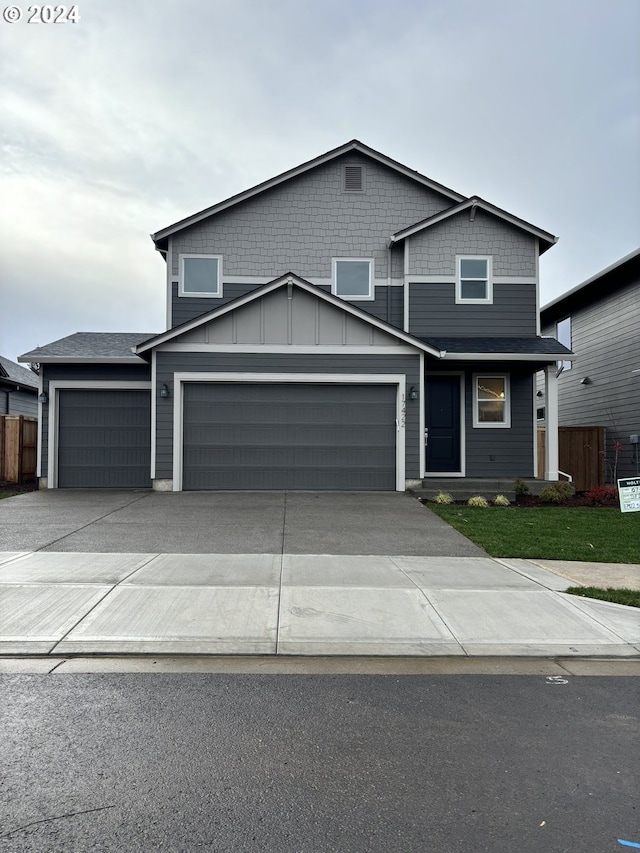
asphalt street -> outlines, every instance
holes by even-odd
[[[640,843],[638,679],[622,677],[525,676],[179,675],[48,675],[0,677],[0,765],[2,769],[0,851],[106,851],[264,851],[276,853],[348,851],[534,853],[605,853],[624,850],[617,839]]]

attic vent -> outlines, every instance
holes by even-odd
[[[344,165],[344,190],[348,192],[362,192],[364,183],[363,166],[359,165]]]

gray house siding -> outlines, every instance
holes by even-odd
[[[178,282],[173,282],[171,286],[172,290],[172,328],[182,324],[222,306],[255,290],[260,285],[252,284],[225,283],[223,287],[223,296],[219,298],[195,297],[178,297]]]
[[[606,444],[607,480],[611,480],[615,441],[623,445],[619,453],[617,473],[619,477],[635,476],[640,469],[640,445],[630,443],[630,436],[640,434],[640,372],[632,372],[640,370],[640,282],[636,281],[605,296],[558,318],[571,317],[572,349],[575,355],[571,370],[563,371],[558,378],[559,410],[559,422],[561,426],[602,426],[606,428]],[[543,334],[556,337],[556,323],[543,327]],[[588,385],[581,382],[586,377],[590,378]]]
[[[464,305],[455,303],[455,283],[421,283],[417,281],[409,284],[409,332],[419,337],[438,336],[523,336],[536,334],[536,284],[493,284],[493,305]]]
[[[466,477],[534,477],[533,441],[534,437],[533,414],[533,370],[524,366],[514,370],[508,362],[478,362],[471,370],[468,363],[448,362],[444,365],[429,361],[427,368],[427,378],[430,370],[439,373],[448,371],[465,373],[465,431],[464,440],[466,455]],[[511,428],[478,428],[473,426],[473,373],[509,373],[511,402]]]
[[[173,275],[177,280],[179,253],[223,254],[223,275],[277,276],[291,270],[304,277],[331,277],[331,256],[374,256],[376,278],[387,278],[387,240],[392,233],[441,211],[452,204],[451,200],[414,182],[382,164],[354,152],[332,161],[218,214],[211,220],[199,223],[174,236],[172,241]],[[365,188],[363,192],[344,192],[343,187],[343,168],[345,163],[362,165],[365,171]]]
[[[37,417],[38,411],[37,395],[32,393],[7,389],[0,389],[0,414],[23,415]]]
[[[474,221],[470,221],[469,211],[464,211],[457,215],[424,229],[410,237],[408,275],[455,275],[455,257],[460,254],[473,255],[491,255],[493,259],[493,275],[498,276],[536,276],[536,240],[531,235],[482,210],[476,210]]]
[[[127,382],[144,381],[150,381],[150,366],[141,361],[139,365],[135,364],[126,365],[110,364],[42,364],[40,370],[44,391],[49,394],[49,382],[54,381],[122,381],[123,387]],[[49,405],[43,405],[41,416],[41,476],[46,476],[49,449],[48,444],[49,412]]]
[[[156,445],[156,478],[173,478],[173,373],[178,372],[323,373],[348,374],[406,374],[408,385],[419,385],[420,363],[419,355],[364,355],[287,354],[215,353],[180,353],[159,351],[156,356],[157,386],[166,383],[170,390],[170,398],[160,398],[156,389],[157,420]],[[407,402],[406,419],[405,473],[407,478],[419,477],[419,446],[418,442],[419,402]]]
[[[392,233],[441,211],[451,205],[451,200],[362,155],[353,153],[328,163],[186,229],[171,238],[169,279],[172,283],[172,326],[214,308],[226,299],[238,294],[225,279],[229,277],[248,276],[274,278],[290,270],[305,278],[331,280],[333,257],[373,258],[375,280],[388,280],[389,270],[388,239]],[[222,254],[223,282],[223,298],[198,299],[178,296],[179,257],[183,254]],[[343,171],[345,163],[363,165],[365,178],[363,192],[344,192],[343,187]],[[391,252],[391,276],[400,279],[404,271],[403,247],[394,247]]]
[[[535,477],[533,452],[534,440],[533,411],[533,377],[532,372],[510,371],[511,412],[511,428],[507,430],[503,429],[482,429],[473,427],[473,397],[472,378],[470,374],[466,377],[466,421],[467,425],[466,466],[466,476],[471,477]],[[505,372],[504,363],[491,366],[482,365],[476,372]]]

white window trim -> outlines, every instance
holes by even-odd
[[[173,491],[182,491],[183,440],[184,408],[184,383],[223,382],[236,383],[241,382],[252,383],[284,383],[307,384],[312,383],[331,384],[387,384],[396,385],[396,491],[405,492],[405,445],[407,378],[405,374],[367,374],[247,373],[215,372],[187,372],[174,374],[173,413]]]
[[[375,279],[374,258],[336,257],[332,259],[332,278],[331,291],[333,295],[341,299],[352,301],[372,301],[375,297]],[[365,262],[369,264],[369,291],[367,295],[347,295],[338,293],[337,282],[337,262]]]
[[[490,373],[483,372],[479,373],[473,373],[472,377],[473,387],[473,428],[490,429],[500,429],[511,428],[511,408],[510,377],[508,373]],[[503,422],[480,422],[478,416],[478,389],[477,385],[479,377],[488,378],[499,378],[504,380],[505,384],[505,395],[504,418]]]
[[[152,383],[147,381],[93,380],[50,380],[48,389],[49,401],[48,426],[48,457],[47,470],[48,488],[58,488],[58,460],[59,400],[58,391],[63,390],[98,390],[102,389],[129,390],[147,390],[152,391]],[[152,448],[154,427],[152,418]]]
[[[212,298],[221,298],[223,294],[222,279],[222,255],[190,253],[180,253],[179,258],[179,296],[190,298]],[[184,270],[184,263],[185,259],[216,259],[218,262],[218,287],[216,292],[199,292],[185,291],[184,286],[185,279]]]
[[[474,305],[472,304],[484,305],[493,304],[493,279],[492,256],[470,255],[456,255],[456,271],[455,294],[455,304]],[[462,277],[461,276],[461,260],[482,260],[487,262],[487,276],[486,281],[487,285],[486,298],[480,299],[470,299],[462,297],[461,288]],[[465,277],[465,280],[472,280],[485,281],[485,279],[476,279]]]

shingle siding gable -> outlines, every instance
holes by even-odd
[[[450,207],[451,200],[356,152],[352,152],[286,182],[174,235],[172,239],[172,277],[178,279],[180,253],[223,254],[224,276],[277,276],[290,269],[306,278],[330,278],[332,256],[374,257],[376,278],[387,278],[387,240],[393,232]],[[345,192],[343,186],[344,164],[364,166],[364,192]]]

